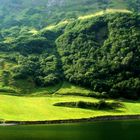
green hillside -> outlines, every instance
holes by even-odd
[[[41,28],[53,23],[56,23],[66,19],[74,19],[82,15],[93,13],[98,11],[108,9],[106,8],[121,9],[127,9],[135,11],[139,11],[139,0],[75,0],[31,0],[0,0],[1,5],[0,6],[0,18],[1,20],[0,27],[4,28],[8,28],[14,26],[27,26]]]
[[[1,85],[0,90],[10,94],[21,95],[33,95],[35,94],[40,95],[35,91],[39,91],[40,94],[48,93],[71,94],[75,94],[87,96],[109,97],[114,98],[122,97],[134,99],[139,98],[140,85],[139,72],[140,71],[139,64],[139,54],[140,18],[139,14],[135,14],[128,10],[120,9],[108,9],[86,16],[81,16],[74,20],[66,20],[57,24],[53,24],[42,29],[38,30],[32,27],[20,27],[16,26],[8,29],[3,29],[0,31],[1,35],[0,40],[1,59],[0,63],[1,67],[0,77]],[[83,87],[90,90],[89,93],[80,91],[73,93],[69,91],[63,92],[63,90],[59,90],[65,81],[76,86]],[[51,90],[53,86],[57,88],[45,93],[45,89]]]
[[[139,88],[140,83],[139,78],[139,22],[139,16],[129,13],[123,14],[125,13],[116,14],[112,15],[112,14],[91,18],[86,18],[83,20],[74,21],[67,26],[64,33],[57,39],[56,43],[61,57],[65,78],[70,82],[83,86],[88,87],[95,91],[106,94],[112,97],[120,97],[120,96],[128,98],[135,98],[139,97]]]
[[[139,12],[140,0],[50,0],[0,0],[0,87],[0,121],[7,120],[51,120],[89,118],[90,117],[112,115],[135,115],[140,114],[139,108],[140,88],[140,16]]]

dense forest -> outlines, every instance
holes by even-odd
[[[0,82],[1,87],[0,91],[10,90],[15,93],[15,89],[21,87],[23,82],[27,82],[36,87],[43,87],[55,85],[63,81],[67,81],[74,84],[85,87],[94,91],[93,94],[98,93],[102,96],[114,98],[122,97],[136,99],[140,97],[140,60],[139,56],[140,50],[140,16],[137,12],[140,10],[137,0],[132,1],[128,0],[125,1],[121,0],[120,5],[123,7],[132,11],[118,12],[106,12],[108,8],[121,7],[117,6],[113,0],[101,0],[103,1],[89,0],[72,1],[66,0],[50,0],[52,1],[43,0],[36,2],[36,0],[31,1],[13,0],[1,0],[0,11],[1,9],[0,16],[1,20],[0,25]],[[82,15],[91,13],[99,10],[103,9],[102,14],[98,16],[82,16]],[[4,9],[6,4],[8,9],[2,10]],[[79,5],[79,7],[75,7],[75,5]],[[81,8],[80,4],[84,5]],[[77,18],[80,16],[84,18]],[[97,9],[91,7],[93,6]]]
[[[72,24],[68,25],[66,29],[64,34],[59,37],[56,42],[59,51],[62,58],[63,68],[65,77],[68,81],[72,82],[92,88],[94,91],[103,92],[108,95],[114,97],[121,97],[119,96],[135,98],[139,97],[140,85],[140,72],[139,61],[140,63],[139,56],[140,34],[139,30],[140,26],[140,18],[138,15],[130,14],[117,14],[115,15],[109,15],[92,19],[81,21],[73,22]]]

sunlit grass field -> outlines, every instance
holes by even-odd
[[[58,96],[38,97],[21,97],[4,95],[0,95],[0,119],[3,120],[51,120],[68,119],[72,119],[85,118],[98,116],[111,115],[123,115],[130,114],[128,115],[135,114],[140,114],[140,103],[139,101],[135,102],[126,101],[122,102],[124,104],[124,108],[119,108],[116,110],[92,110],[76,108],[60,107],[53,106],[53,104],[57,103],[58,102],[66,102],[79,101],[96,102],[99,100],[94,98],[89,97],[71,96]]]

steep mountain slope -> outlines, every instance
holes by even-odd
[[[140,69],[139,65],[140,61],[139,57],[140,49],[140,17],[138,14],[134,14],[128,11],[116,13],[103,12],[103,14],[81,18],[67,22],[62,22],[56,25],[45,28],[39,31],[28,27],[15,27],[1,31],[0,44],[1,56],[0,54],[1,77],[0,75],[1,83],[1,90],[3,89],[10,88],[11,92],[21,92],[16,90],[21,88],[24,84],[29,85],[30,82],[32,88],[37,87],[46,87],[50,85],[55,85],[65,80],[74,84],[89,88],[96,92],[90,92],[90,97],[97,93],[103,96],[115,97],[138,98],[140,89]],[[26,92],[30,94],[30,91]]]
[[[128,14],[118,14],[114,15],[110,15],[87,19],[81,21],[79,20],[68,25],[65,30],[64,34],[57,39],[57,44],[59,52],[62,57],[63,68],[65,77],[68,81],[85,86],[90,87],[95,91],[101,92],[105,92],[113,97],[118,96],[130,97],[134,98],[139,96],[140,85],[139,72],[140,74],[139,64],[140,60],[139,59],[139,48],[140,42],[139,38],[140,34],[139,30],[140,28],[140,18],[138,15]]]
[[[5,28],[18,25],[31,26],[39,28],[49,25],[47,24],[56,23],[62,20],[76,18],[80,15],[83,15],[91,13],[102,10],[102,9],[111,8],[128,9],[132,10],[139,11],[139,0],[75,0],[31,0],[33,1],[27,0],[0,0],[0,18],[1,20],[0,27]]]

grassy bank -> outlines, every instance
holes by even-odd
[[[129,101],[125,101],[121,102],[123,103],[125,107],[123,108],[119,108],[116,110],[90,110],[77,108],[59,107],[52,105],[58,102],[67,102],[78,101],[95,102],[99,100],[97,99],[85,97],[73,96],[62,96],[42,97],[19,97],[4,95],[0,95],[0,119],[9,120],[21,121],[26,121],[31,120],[29,121],[44,120],[55,120],[74,119],[87,118],[100,116],[117,115],[135,115],[140,114],[140,109],[139,111],[140,105],[140,101],[135,102]],[[110,102],[113,100],[109,100]]]
[[[107,116],[99,116],[91,118],[85,118],[73,119],[57,120],[48,120],[44,121],[46,120],[42,121],[7,121],[3,122],[5,123],[1,122],[0,126],[8,126],[23,125],[38,125],[45,124],[43,125],[48,124],[61,124],[66,123],[64,124],[69,123],[74,123],[89,122],[102,121],[106,121],[121,120],[140,120],[140,115],[120,115],[116,116],[118,115],[114,116],[111,115]]]

